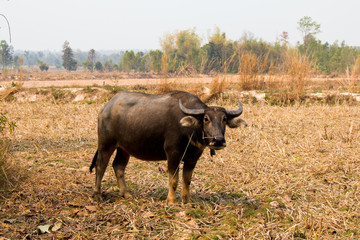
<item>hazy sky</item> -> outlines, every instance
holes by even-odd
[[[61,50],[65,40],[69,41],[72,48],[87,51],[92,48],[96,50],[127,49],[160,49],[159,39],[166,33],[173,33],[178,30],[194,29],[206,44],[209,34],[214,32],[215,27],[219,27],[221,31],[226,33],[227,37],[232,40],[238,40],[246,32],[250,32],[256,37],[273,43],[283,31],[288,31],[291,44],[301,41],[301,35],[297,28],[297,23],[303,16],[308,16],[321,25],[321,33],[316,36],[321,40],[332,43],[336,40],[344,40],[348,45],[360,46],[360,19],[359,15],[360,5],[360,0],[246,0],[179,0],[175,1],[157,0],[96,0],[0,0],[0,13],[6,15],[11,25],[12,37],[11,45],[17,50]],[[4,39],[9,42],[8,30],[5,19],[0,18],[0,39]]]

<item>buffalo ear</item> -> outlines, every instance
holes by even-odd
[[[228,120],[227,119],[227,123],[228,127],[232,128],[236,128],[241,126],[242,125],[244,126],[242,127],[247,127],[248,125],[246,121],[239,117],[235,118],[232,118]]]
[[[186,127],[191,127],[195,128],[199,126],[199,120],[194,117],[190,116],[185,116],[187,117],[183,117],[180,121],[181,126]]]

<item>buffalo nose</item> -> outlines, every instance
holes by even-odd
[[[213,142],[217,145],[226,145],[226,142],[224,137],[214,137]]]

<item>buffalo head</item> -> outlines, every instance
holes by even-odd
[[[231,128],[235,128],[241,126],[242,120],[238,117],[243,113],[243,109],[241,104],[239,100],[239,108],[236,110],[227,110],[221,107],[211,106],[207,107],[203,109],[192,109],[186,108],[179,99],[179,106],[182,112],[187,115],[180,120],[180,123],[182,126],[189,127],[196,129],[201,129],[202,134],[202,138],[206,146],[214,150],[218,150],[226,147],[225,135],[225,131],[226,125]]]

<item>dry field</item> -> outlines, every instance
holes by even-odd
[[[21,82],[24,88],[54,87],[88,86],[95,85],[103,86],[106,85],[119,85],[123,86],[138,85],[153,85],[160,84],[161,80],[159,75],[148,73],[124,73],[116,71],[112,72],[95,72],[91,73],[88,71],[78,71],[74,72],[58,71],[40,72],[35,70],[29,70],[20,74],[16,72],[11,72],[1,75],[0,76],[0,86],[7,86],[13,82]],[[197,75],[197,77],[169,77],[167,81],[174,83],[180,82],[184,84],[195,82],[207,83],[211,82],[211,78],[208,76]]]
[[[146,86],[162,84],[165,79],[167,83],[178,84],[210,84],[215,76],[196,74],[189,76],[170,76],[164,79],[163,76],[149,73],[124,73],[115,71],[113,72],[95,72],[91,73],[87,71],[78,71],[74,72],[58,71],[41,72],[34,70],[25,70],[21,73],[15,72],[10,72],[0,75],[0,88],[8,86],[13,82],[21,82],[23,88],[63,87],[90,86],[95,85],[102,86],[106,85],[111,86],[123,86],[146,85]],[[347,88],[352,76],[339,76],[335,78],[331,78],[328,76],[313,76],[307,79],[306,88],[311,91],[328,90],[339,90],[343,88]],[[287,83],[284,83],[284,77],[282,74],[278,75],[267,74],[264,78],[263,74],[257,75],[252,75],[245,72],[246,81],[267,82],[267,87],[272,88],[272,81],[275,81],[276,89],[283,89]],[[238,74],[229,74],[225,76],[227,83],[237,83],[239,86],[239,79],[244,78],[244,75]]]
[[[248,128],[227,129],[227,147],[211,158],[209,152],[205,151],[195,170],[192,184],[191,203],[184,205],[179,204],[174,206],[166,206],[167,187],[166,162],[148,162],[131,159],[126,172],[126,179],[133,199],[118,199],[115,177],[110,164],[106,172],[103,185],[105,201],[99,205],[92,198],[95,176],[87,172],[97,145],[96,125],[97,114],[104,102],[100,101],[60,102],[47,100],[31,102],[0,102],[1,112],[7,111],[9,119],[17,123],[16,132],[9,136],[11,143],[8,159],[11,165],[12,172],[8,173],[8,187],[0,191],[0,239],[298,239],[360,239],[360,109],[358,105],[299,105],[284,107],[248,103],[244,105],[243,117],[249,124]],[[226,100],[213,100],[212,104],[222,105],[228,108],[236,108],[236,95]]]

